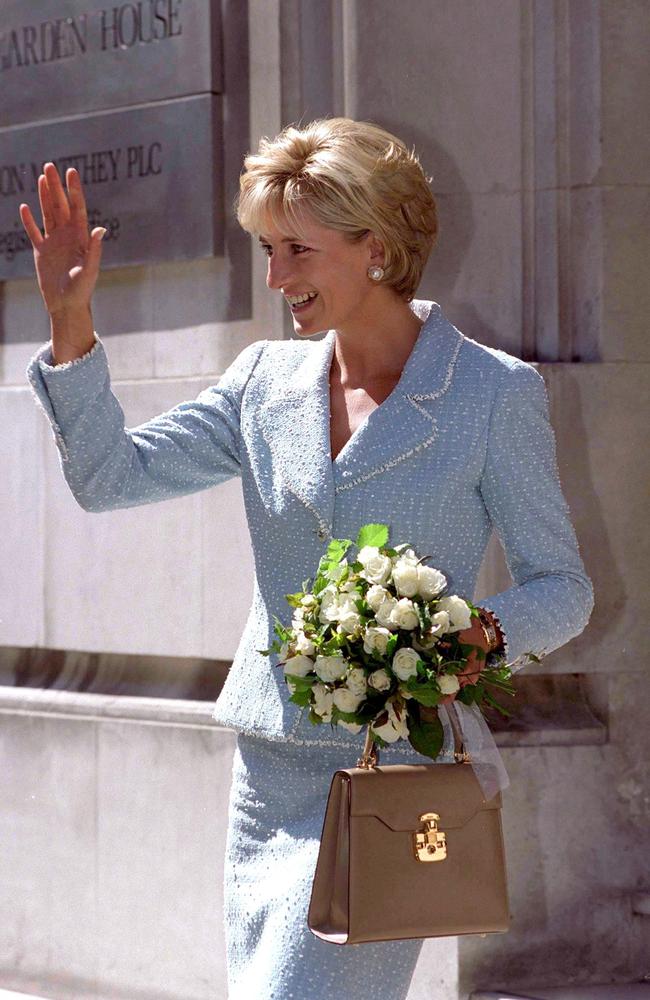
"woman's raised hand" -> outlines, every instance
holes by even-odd
[[[105,230],[97,226],[89,235],[85,200],[78,171],[70,167],[66,173],[67,195],[64,190],[55,165],[51,162],[44,164],[44,171],[38,178],[38,189],[44,232],[40,230],[28,205],[20,204],[21,221],[32,244],[39,287],[46,307],[52,318],[60,314],[88,310],[98,275],[101,256],[101,242]]]

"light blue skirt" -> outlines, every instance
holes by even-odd
[[[423,942],[422,938],[341,946],[320,940],[308,930],[307,915],[328,793],[334,770],[356,765],[357,753],[335,747],[308,747],[239,734],[234,754],[225,863],[224,910],[228,971],[228,1000],[366,1000],[405,1000]],[[422,757],[414,753],[412,761],[401,754],[400,763],[422,762]],[[388,748],[379,757],[385,763],[392,761]]]

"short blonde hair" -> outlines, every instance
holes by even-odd
[[[409,302],[413,298],[438,231],[436,205],[426,176],[414,151],[409,151],[401,140],[373,123],[338,117],[318,119],[302,128],[287,125],[274,140],[262,137],[257,153],[246,156],[234,208],[242,229],[254,234],[262,233],[269,218],[280,230],[284,219],[300,234],[299,211],[305,207],[319,223],[342,232],[354,243],[372,230],[383,245],[385,282]]]

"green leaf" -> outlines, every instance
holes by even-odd
[[[468,684],[462,687],[456,695],[456,699],[461,701],[466,704],[471,705],[473,702],[479,704],[484,696],[484,690],[482,684]]]
[[[327,561],[331,566],[332,564],[336,565],[342,560],[350,546],[353,544],[352,540],[344,539],[333,539],[329,544],[327,549],[326,556]]]
[[[361,723],[364,721],[359,717],[357,717],[357,713],[353,712],[345,712],[341,710],[334,704],[332,707],[332,721],[337,722],[340,720],[353,723]]]
[[[441,692],[431,684],[418,684],[411,687],[407,686],[407,690],[415,701],[427,707],[434,707],[438,705],[442,696]]]
[[[373,732],[373,739],[374,741],[380,749],[388,747],[390,744],[378,735]]]
[[[305,690],[303,691],[297,690],[290,695],[289,701],[304,707],[310,705],[311,701],[311,695],[309,690]]]
[[[387,640],[385,657],[389,660],[392,658],[394,652],[397,645],[399,641],[399,637],[396,633],[392,633],[389,639]]]
[[[442,748],[444,740],[444,731],[440,719],[436,716],[435,720],[427,721],[413,718],[409,713],[409,741],[415,750],[419,753],[432,759],[438,756]]]
[[[363,525],[359,530],[356,542],[358,549],[368,546],[382,548],[388,542],[389,530],[388,525],[382,524],[371,524]]]
[[[417,601],[413,601],[418,616],[421,632],[424,633],[428,630],[430,623],[430,619],[427,614],[426,608]]]
[[[470,705],[475,701],[476,689],[477,686],[473,685],[464,685],[456,694],[455,700]]]
[[[274,615],[273,617],[275,622],[274,629],[275,634],[283,641],[288,641],[291,637],[291,630],[281,622],[281,620]]]
[[[305,593],[301,591],[293,594],[289,594],[285,595],[287,602],[293,607],[299,607],[301,604],[301,600]]]
[[[309,715],[309,719],[312,724],[316,725],[323,724],[323,718],[316,713],[313,708],[310,708]]]
[[[310,691],[317,678],[314,676],[309,676],[293,675],[285,673],[285,679],[293,682],[297,690],[301,691],[305,690]]]
[[[484,692],[484,700],[490,705],[501,713],[502,715],[510,717],[513,713],[509,711],[492,697],[488,692]]]

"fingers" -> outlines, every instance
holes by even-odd
[[[51,204],[51,200],[48,185],[44,174],[41,174],[38,179],[38,192],[44,230],[46,236],[54,230],[55,226],[55,219]]]
[[[35,221],[30,209],[28,205],[23,203],[19,208],[20,217],[26,232],[34,248],[38,249],[43,241],[43,236]]]
[[[43,172],[38,179],[38,192],[45,236],[49,235],[59,226],[64,226],[72,221],[86,236],[88,227],[86,205],[78,172],[73,168],[69,168],[66,172],[67,197],[56,168],[51,161],[44,165]],[[27,209],[29,215],[24,215],[21,207],[21,218],[34,246],[38,230],[42,243],[42,235],[36,226],[31,212]],[[31,222],[33,228],[27,229]]]
[[[75,168],[69,168],[66,172],[66,183],[68,194],[72,221],[79,225],[86,232],[88,227],[86,204],[79,175]]]
[[[50,197],[50,206],[54,219],[55,225],[65,225],[70,219],[70,208],[68,200],[62,186],[60,178],[57,169],[53,163],[49,162],[44,165],[44,172]]]

